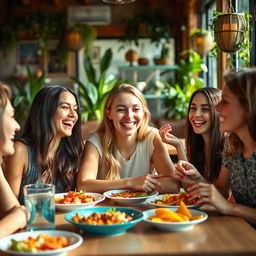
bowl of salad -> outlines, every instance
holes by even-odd
[[[0,250],[4,251],[9,255],[17,255],[28,256],[32,255],[51,256],[61,256],[66,255],[67,252],[81,245],[83,241],[83,239],[80,235],[73,232],[58,230],[39,230],[41,231],[25,232],[16,233],[0,239]]]
[[[69,222],[85,232],[87,234],[95,235],[100,236],[109,236],[121,234],[125,232],[139,222],[143,220],[144,216],[143,217],[143,212],[133,209],[121,207],[92,207],[94,208],[81,209],[70,212],[65,215],[65,220]]]
[[[146,201],[147,199],[155,196],[159,194],[158,193],[157,191],[149,192],[132,190],[124,189],[121,189],[117,190],[112,190],[104,192],[103,194],[106,198],[110,198],[111,199],[117,203],[121,205],[132,205],[142,203]]]
[[[62,211],[71,211],[84,208],[91,207],[99,203],[105,199],[105,198],[106,197],[101,194],[97,193],[84,192],[82,191],[78,192],[72,191],[67,192],[69,193],[59,193],[54,195],[55,205],[56,209]]]

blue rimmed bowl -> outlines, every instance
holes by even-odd
[[[115,211],[125,212],[125,213],[133,218],[133,220],[125,223],[108,225],[91,225],[83,223],[78,223],[72,220],[72,217],[76,215],[77,211],[79,213],[81,217],[88,216],[92,215],[94,213],[98,213],[107,212],[110,208],[114,208],[112,207],[93,207],[95,208],[90,208],[75,210],[66,214],[65,216],[65,220],[74,225],[85,232],[86,233],[99,236],[108,236],[121,234],[125,232],[139,222],[143,220],[143,212],[134,209],[119,207],[113,207],[117,210]]]

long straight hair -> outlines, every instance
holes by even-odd
[[[244,68],[239,70],[231,70],[224,75],[224,82],[233,95],[237,97],[239,101],[241,106],[245,109],[246,116],[246,120],[248,128],[250,135],[255,142],[256,140],[256,101],[255,103],[256,95],[256,68]],[[238,153],[242,152],[244,148],[243,142],[240,139],[235,133],[230,133],[227,139],[228,149],[224,154],[225,156],[229,156],[231,157]]]
[[[189,103],[189,107],[187,117],[187,138],[186,145],[188,158],[191,163],[196,167],[204,178],[210,182],[214,182],[218,178],[221,166],[221,151],[223,150],[224,140],[224,134],[219,131],[219,120],[218,113],[215,109],[216,104],[221,100],[221,90],[216,88],[208,87],[197,89],[192,95]],[[206,96],[210,107],[211,118],[210,139],[208,149],[209,147],[209,152],[204,152],[204,144],[203,135],[195,133],[189,119],[189,113],[192,101],[195,96],[200,93]],[[209,158],[208,164],[206,162],[205,155],[207,154]]]
[[[81,134],[80,110],[79,103],[77,96],[71,89],[56,85],[57,86],[46,86],[38,92],[34,99],[19,140],[27,144],[32,147],[34,154],[34,160],[40,175],[46,177],[47,182],[51,182],[53,178],[52,173],[54,167],[54,163],[57,164],[57,172],[59,172],[65,183],[67,190],[73,187],[76,182],[76,175],[73,174],[77,172],[81,153],[83,148],[83,144]],[[53,117],[58,107],[60,95],[63,92],[70,92],[75,97],[78,108],[78,120],[73,128],[72,135],[62,138],[55,154],[54,159],[50,159],[48,154],[50,143],[54,140],[56,133],[55,125],[53,121]]]
[[[117,144],[114,126],[112,120],[108,119],[107,113],[111,108],[113,102],[118,95],[122,93],[129,93],[133,95],[139,99],[142,104],[144,114],[141,125],[138,129],[137,134],[137,141],[143,141],[149,133],[148,127],[150,119],[150,113],[147,106],[147,103],[143,95],[138,89],[131,85],[127,84],[120,84],[112,89],[112,90],[109,94],[105,104],[104,111],[104,116],[102,121],[98,129],[98,132],[101,138],[102,143],[103,153],[102,157],[103,157],[102,161],[104,169],[109,170],[106,175],[106,179],[115,180],[120,178],[120,163],[116,160]]]

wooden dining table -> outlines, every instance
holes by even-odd
[[[158,230],[148,223],[143,221],[139,222],[133,227],[121,235],[111,236],[98,236],[88,235],[80,232],[78,228],[64,220],[65,213],[56,212],[56,229],[72,231],[82,234],[84,240],[81,246],[69,252],[67,256],[98,255],[96,256],[133,255],[174,255],[178,256],[193,255],[227,256],[244,255],[256,255],[256,230],[242,218],[231,216],[225,216],[218,213],[211,206],[203,206],[199,209],[208,213],[208,219],[202,223],[198,224],[187,230],[171,232]],[[136,205],[124,206],[125,207],[137,209],[143,211],[149,209],[149,206],[144,203]],[[104,201],[94,207],[101,206],[121,206],[109,199],[105,199]]]
[[[138,255],[158,255],[193,256],[197,255],[204,256],[217,256],[256,255],[256,230],[242,218],[238,217],[222,215],[217,212],[211,207],[205,205],[199,209],[208,213],[208,219],[202,223],[198,224],[187,230],[171,232],[158,230],[149,223],[142,221],[137,224],[123,234],[111,236],[97,236],[85,234],[76,227],[64,220],[65,212],[56,212],[56,229],[70,231],[78,233],[82,235],[84,240],[81,246],[68,252],[67,256],[114,256],[118,255],[123,256]],[[110,199],[105,199],[104,201],[94,207],[104,206],[121,207]],[[151,208],[144,203],[136,205],[122,206],[137,209],[143,211]]]

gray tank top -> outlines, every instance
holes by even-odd
[[[18,197],[19,202],[22,204],[24,204],[24,200],[23,187],[28,184],[40,183],[39,173],[34,161],[33,156],[33,152],[32,147],[28,146],[27,145],[28,153],[28,168],[26,172],[22,177],[20,189]],[[60,193],[67,192],[67,186],[63,180],[60,173],[58,172],[55,178],[52,182],[52,184],[55,184],[55,193]],[[74,187],[69,190],[75,190],[75,185]]]

